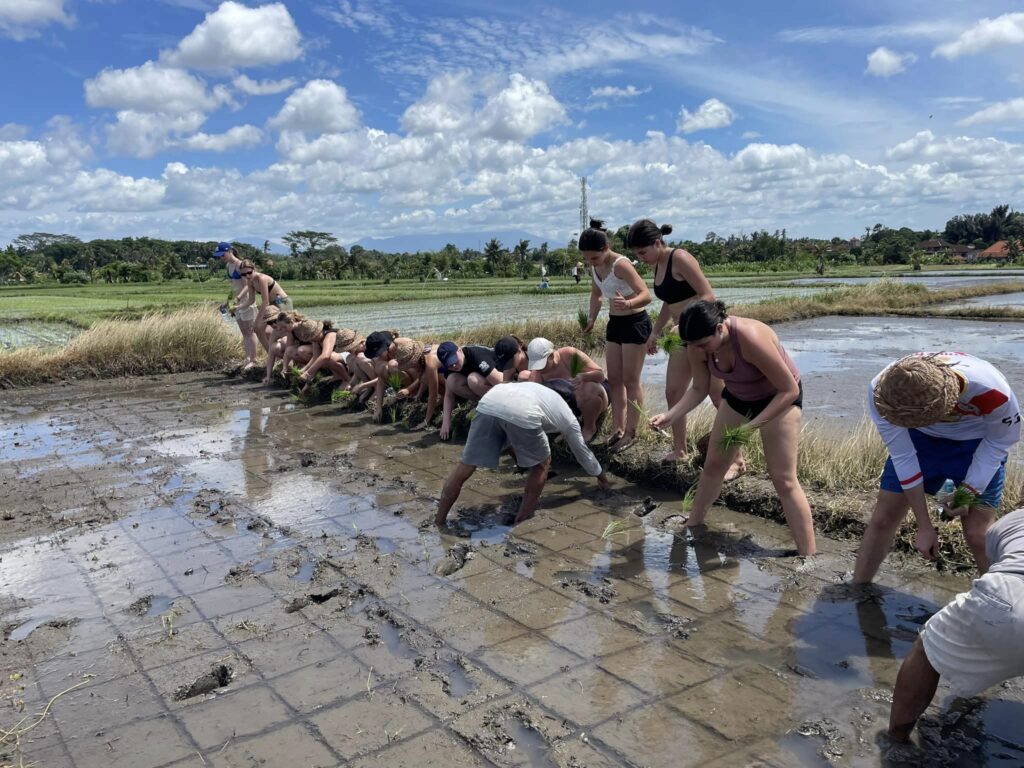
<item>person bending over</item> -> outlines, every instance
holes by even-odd
[[[899,670],[894,690],[888,732],[897,741],[907,741],[918,720],[934,698],[940,677],[950,682],[954,696],[970,697],[1011,678],[1024,676],[1024,509],[1018,509],[995,522],[984,535],[986,558],[990,564],[986,573],[974,581],[970,591],[961,594],[927,621]]]
[[[499,339],[494,348],[495,352],[495,367],[502,375],[502,382],[507,383],[517,381],[528,369],[527,347],[516,335],[508,335]],[[523,377],[524,382],[529,377]]]
[[[597,432],[599,416],[608,408],[610,388],[604,370],[585,353],[573,347],[563,347],[556,350],[550,340],[539,337],[531,340],[527,348],[528,372],[520,376],[520,380],[524,379],[544,384],[559,393],[573,412],[583,417],[582,433],[585,441],[589,443]]]
[[[461,459],[449,474],[444,484],[435,522],[444,526],[449,512],[459,496],[464,484],[480,466],[494,470],[498,468],[500,456],[506,447],[511,448],[518,466],[529,470],[525,489],[515,522],[521,522],[532,517],[545,484],[550,463],[549,433],[560,433],[578,462],[589,475],[596,477],[599,487],[608,490],[609,484],[598,460],[584,442],[578,421],[560,396],[549,388],[537,383],[523,382],[493,388],[483,395],[477,407],[477,414],[472,422]]]
[[[741,436],[760,429],[768,473],[779,497],[786,520],[800,555],[815,555],[816,547],[810,507],[796,474],[798,444],[800,435],[803,392],[798,370],[770,327],[754,319],[729,316],[723,303],[702,301],[687,308],[682,315],[679,328],[682,339],[686,341],[694,383],[681,400],[667,412],[650,419],[653,427],[666,427],[701,404],[709,396],[711,376],[724,379],[723,402],[716,413],[707,455],[698,483],[687,527],[702,525],[709,509],[719,495],[725,476],[733,461],[739,441],[725,441],[726,431],[735,436],[737,428],[744,426]]]
[[[442,423],[439,433],[441,439],[446,440],[450,437],[451,427],[451,417],[458,397],[476,402],[494,386],[502,382],[502,373],[495,368],[495,349],[480,345],[466,345],[460,349],[453,341],[445,341],[438,348],[436,353],[441,365],[441,372],[445,377],[445,392],[443,404]]]
[[[304,320],[292,328],[292,333],[301,344],[311,345],[314,351],[309,360],[302,369],[299,378],[304,387],[310,383],[323,368],[327,368],[331,374],[330,381],[348,382],[350,376],[341,352],[336,349],[338,334],[331,321]]]
[[[253,305],[256,298],[260,297],[261,303],[254,322],[256,334],[265,350],[269,347],[269,338],[261,334],[266,325],[264,319],[270,306],[275,306],[284,311],[290,311],[294,308],[291,300],[282,287],[274,278],[258,270],[253,262],[249,260],[242,260],[238,271],[245,284],[245,288],[237,296],[238,301],[243,302],[239,308]]]
[[[918,524],[914,547],[929,560],[937,556],[939,538],[931,519],[925,494],[935,494],[948,478],[972,495],[972,500],[949,513],[960,518],[965,538],[981,574],[986,571],[985,535],[1001,500],[1008,452],[1020,439],[1019,403],[1003,375],[987,361],[963,353],[916,353],[894,362],[873,379],[868,390],[868,411],[890,453],[882,474],[876,504],[859,550],[854,571],[854,583],[870,583],[888,553],[897,530],[911,508]]]

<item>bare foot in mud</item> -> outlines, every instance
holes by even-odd
[[[738,457],[731,466],[724,476],[723,482],[728,482],[738,478],[746,473],[746,466],[745,461],[742,457]]]
[[[686,461],[688,458],[688,452],[684,449],[674,449],[663,456],[659,463],[666,465]]]

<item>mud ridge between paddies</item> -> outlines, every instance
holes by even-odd
[[[0,389],[27,386],[54,381],[216,370],[242,357],[241,340],[233,327],[223,321],[212,303],[188,309],[148,314],[140,319],[112,319],[97,323],[58,350],[26,348],[0,353]],[[939,310],[938,305],[975,297],[1024,291],[1024,280],[931,291],[919,284],[883,280],[868,285],[835,287],[810,296],[775,299],[732,307],[733,313],[772,324],[832,315],[845,316],[901,315],[948,316],[982,319],[1019,318],[1016,310],[981,307],[974,309]],[[574,318],[548,320],[493,323],[465,330],[452,338],[459,344],[476,343],[491,344],[503,335],[514,334],[524,339],[543,336],[560,345],[571,345],[590,352],[603,348],[604,322],[600,321],[591,334],[584,334]]]

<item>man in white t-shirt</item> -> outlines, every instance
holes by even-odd
[[[550,462],[550,449],[547,433],[559,433],[585,471],[596,478],[601,489],[607,489],[609,484],[599,462],[584,441],[579,423],[560,395],[544,385],[530,382],[500,384],[489,390],[479,401],[460,462],[449,474],[445,482],[435,520],[438,525],[443,525],[464,484],[480,466],[497,469],[500,456],[506,447],[511,448],[518,466],[529,470],[525,490],[515,522],[521,522],[532,517],[545,483]]]

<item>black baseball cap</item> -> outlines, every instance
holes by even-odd
[[[504,371],[509,368],[512,364],[516,354],[521,350],[521,343],[519,339],[514,336],[508,335],[498,340],[494,347],[495,357],[495,368],[499,371]]]

